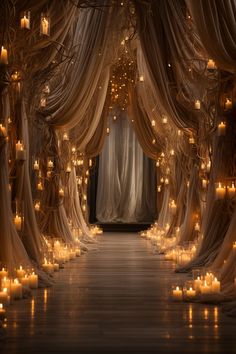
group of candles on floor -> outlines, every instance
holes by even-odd
[[[183,287],[178,285],[172,287],[171,298],[176,301],[188,300],[190,301],[196,299],[200,299],[206,296],[215,296],[219,295],[221,290],[221,286],[220,282],[214,274],[213,272],[209,271],[204,274],[195,276],[192,281],[187,281]]]
[[[18,269],[15,270],[15,277],[10,279],[8,270],[4,266],[0,271],[0,321],[6,319],[6,307],[10,305],[13,300],[18,300],[23,298],[25,293],[28,294],[33,289],[38,289],[39,280],[35,270],[24,268],[21,264]],[[63,268],[65,263],[78,257],[81,255],[81,250],[79,246],[79,240],[77,245],[70,246],[66,245],[58,239],[48,239],[44,238],[47,245],[47,249],[42,266],[43,271],[51,277],[55,271],[59,271],[60,268]],[[90,230],[92,235],[97,235],[103,232],[98,226],[92,226]]]

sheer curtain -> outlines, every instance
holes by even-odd
[[[144,154],[141,148],[126,114],[123,112],[118,112],[116,121],[112,121],[112,117],[110,117],[110,132],[106,139],[103,150],[100,156],[99,164],[98,185],[98,191],[96,205],[96,211],[97,219],[101,222],[115,222],[132,223],[148,221],[153,221],[155,217],[156,211],[155,180],[155,174],[153,164]]]

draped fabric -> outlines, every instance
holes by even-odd
[[[230,72],[235,72],[236,62],[236,28],[235,24],[236,20],[236,4],[235,0],[223,0],[225,1],[213,0],[209,1],[201,0],[197,1],[193,0],[188,0],[187,3],[194,19],[194,22],[203,44],[209,54],[216,62],[219,67]]]
[[[126,114],[119,113],[116,123],[110,121],[110,131],[109,135],[106,139],[104,147],[99,160],[98,189],[96,209],[97,211],[97,219],[102,222],[135,222],[150,221],[154,219],[155,213],[155,197],[154,193],[155,187],[155,176],[152,176],[149,164],[147,159],[144,155],[133,130],[128,121]]]

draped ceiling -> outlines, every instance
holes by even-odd
[[[231,243],[235,241],[235,234],[232,230],[235,222],[235,199],[217,200],[215,194],[215,183],[221,181],[226,184],[235,180],[235,106],[227,112],[225,105],[226,97],[235,102],[235,65],[236,41],[235,28],[236,0],[169,0],[97,1],[41,0],[37,2],[31,0],[15,1],[1,2],[1,42],[8,50],[8,65],[1,65],[1,121],[9,132],[8,142],[2,133],[0,137],[0,184],[0,223],[1,261],[13,269],[21,260],[39,265],[46,246],[43,235],[59,237],[69,244],[73,243],[71,225],[82,230],[81,243],[91,242],[91,236],[87,221],[88,208],[85,204],[90,159],[100,154],[107,134],[107,118],[113,111],[115,104],[127,112],[140,145],[147,156],[155,160],[159,169],[157,184],[159,191],[159,227],[169,224],[168,238],[176,227],[180,228],[179,244],[191,241],[195,238],[194,224],[197,219],[200,223],[203,236],[199,242],[196,257],[180,271],[187,271],[195,267],[210,264],[218,270],[228,257],[233,257]],[[24,204],[24,230],[21,239],[14,226],[11,202],[15,198]],[[38,27],[41,11],[50,14],[51,24],[50,36],[39,36]],[[25,164],[18,164],[14,157],[14,145],[17,140],[23,141],[27,156]],[[31,10],[31,30],[18,30],[21,11]],[[226,136],[222,137],[216,136],[217,126],[221,119],[227,123]],[[40,161],[42,175],[38,177],[32,173],[34,157]],[[52,178],[46,178],[48,157],[53,158],[54,168]],[[177,214],[171,218],[168,207],[170,199],[176,200]],[[42,212],[37,218],[34,211],[34,198],[40,199]],[[77,159],[83,158],[83,168],[75,164],[71,147],[75,147]],[[214,60],[218,70],[206,70],[208,59]],[[61,185],[65,185],[65,197],[62,203],[57,192]],[[232,281],[225,276],[224,295],[228,294]],[[39,198],[36,185],[39,181],[43,182],[44,188]],[[206,192],[202,187],[202,179],[206,180],[209,186]],[[11,201],[9,195],[9,176],[12,187]],[[50,85],[50,92],[44,93],[45,84]],[[198,99],[201,105],[200,109],[195,109],[195,104]],[[227,273],[233,266],[231,260],[227,265]],[[17,80],[11,77],[16,70],[19,76]],[[126,72],[122,71],[121,67],[131,68]],[[79,194],[75,187],[79,180]],[[46,105],[41,104],[42,98],[46,99]],[[63,138],[64,134],[68,134],[69,140]],[[69,166],[70,174],[64,172]],[[205,167],[210,164],[210,171]]]

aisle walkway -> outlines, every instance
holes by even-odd
[[[217,352],[228,353],[234,351],[236,340],[233,333],[235,326],[235,319],[227,318],[216,306],[210,306],[172,303],[168,299],[168,292],[172,282],[176,277],[171,271],[173,263],[164,261],[159,257],[152,254],[151,247],[147,241],[139,238],[136,234],[125,234],[107,233],[100,237],[99,250],[91,252],[68,264],[65,269],[57,273],[55,286],[47,290],[41,289],[35,292],[33,298],[17,302],[9,309],[7,326],[8,336],[6,342],[0,344],[2,353],[25,353],[110,353],[182,353],[208,353]]]

